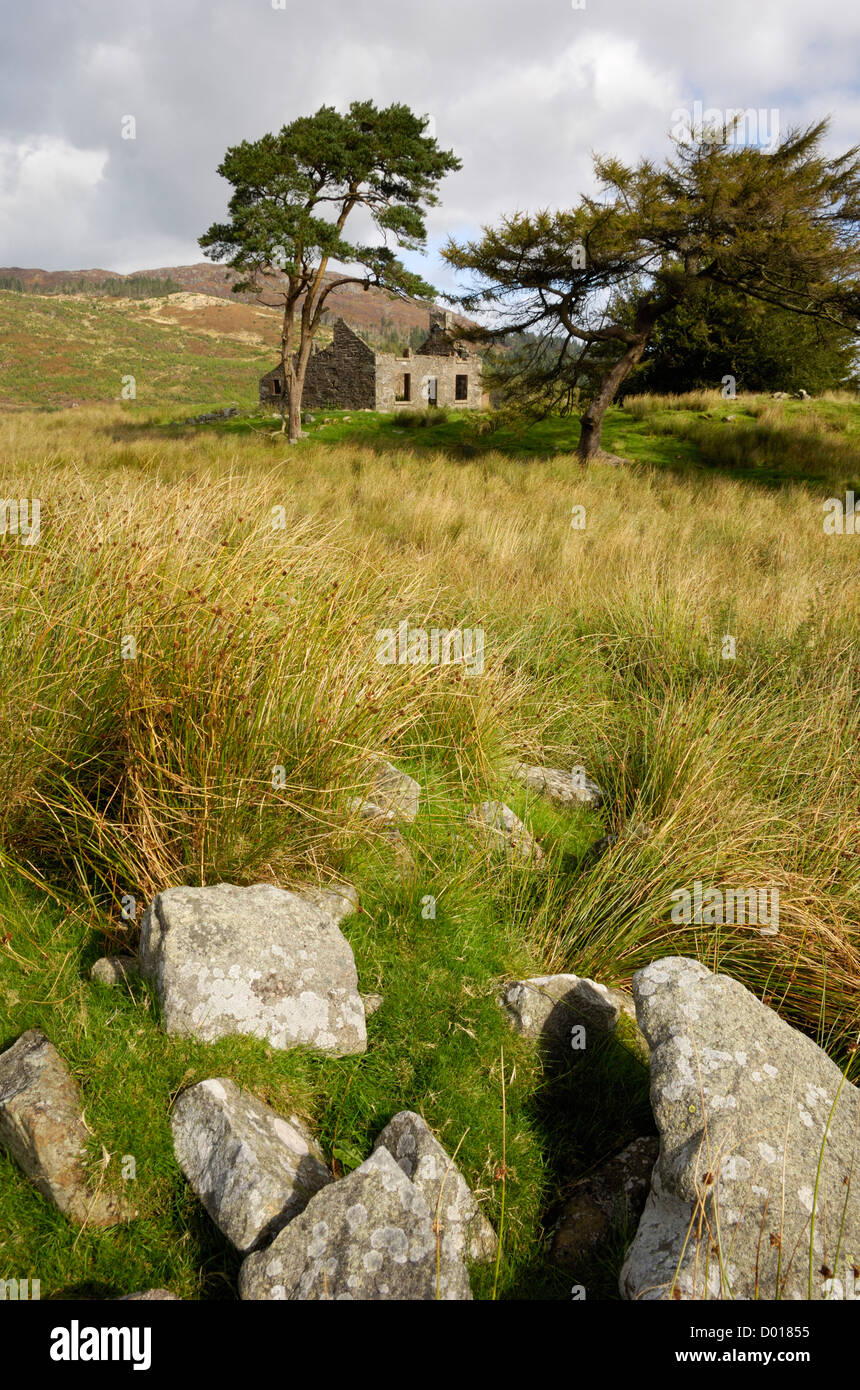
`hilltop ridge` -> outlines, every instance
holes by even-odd
[[[172,290],[178,289],[247,304],[266,302],[266,295],[233,294],[232,287],[238,277],[227,266],[201,261],[197,264],[138,269],[124,274],[100,268],[48,271],[37,268],[0,267],[0,281],[17,281],[24,292],[49,294],[81,292],[83,284],[97,286],[106,282],[154,281],[169,284]],[[430,304],[413,299],[400,299],[383,290],[372,287],[366,290],[360,285],[345,285],[332,291],[326,303],[326,314],[332,318],[341,317],[354,329],[377,335],[400,335],[408,339],[413,330],[428,331]],[[339,278],[340,272],[330,272],[324,277],[327,284]],[[455,313],[455,321],[467,326],[471,320]],[[273,277],[272,284],[276,287],[280,277]]]

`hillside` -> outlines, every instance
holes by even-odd
[[[256,403],[258,377],[272,366],[280,341],[281,312],[250,295],[233,295],[230,288],[233,277],[223,267],[206,264],[139,270],[123,277],[107,270],[53,271],[15,267],[0,267],[0,302],[0,410],[30,405],[60,407],[120,399],[123,376],[134,375],[138,402],[145,404],[176,401],[203,407],[233,403],[246,407]],[[318,342],[329,341],[333,319],[340,316],[376,349],[388,351],[416,342],[429,328],[429,308],[413,300],[400,301],[378,290],[348,286],[332,293]],[[116,286],[128,286],[128,295],[117,295]]]
[[[138,403],[182,402],[191,405],[255,404],[258,377],[271,366],[278,333],[276,312],[185,292],[153,301],[33,294],[0,291],[0,410],[30,406],[66,407],[87,402],[120,400],[124,377],[134,376]]]
[[[160,281],[193,293],[251,304],[266,296],[234,295],[231,288],[237,277],[224,266],[203,262],[192,265],[153,268],[137,270],[124,275],[102,269],[48,271],[15,267],[0,267],[0,283],[10,280],[19,282],[25,292],[48,294],[62,293],[66,287],[79,288],[82,281],[97,286],[107,281],[133,282],[143,280]],[[427,304],[411,299],[401,300],[373,287],[365,291],[361,286],[349,285],[331,292],[325,310],[332,317],[342,316],[353,329],[375,335],[401,335],[407,340],[413,329],[427,330],[429,326],[429,310]],[[338,273],[325,276],[326,284],[338,278]],[[457,321],[467,325],[470,320],[455,315]],[[273,277],[272,283],[275,287],[284,277]]]

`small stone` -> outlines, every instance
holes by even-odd
[[[358,809],[360,814],[369,818],[391,821],[413,822],[418,814],[421,788],[415,779],[397,769],[383,758],[374,755],[366,764],[366,770],[371,776],[369,789],[370,795],[364,800],[358,798],[350,803],[352,809]]]
[[[351,798],[347,804],[350,811],[362,818],[383,824],[395,824],[397,817],[394,811],[385,809],[377,803],[369,799]]]
[[[124,1201],[91,1184],[86,1164],[86,1144],[90,1133],[84,1121],[80,1089],[59,1052],[40,1030],[30,1029],[0,1055],[0,1146],[5,1147],[39,1191],[77,1224],[92,1226],[109,1226],[127,1219],[132,1215]]]
[[[620,843],[631,841],[642,841],[650,838],[652,834],[652,828],[643,822],[632,821],[625,824],[620,833],[611,832],[597,841],[592,848],[591,853],[596,856],[601,855],[611,848]]]
[[[108,956],[99,958],[93,965],[90,972],[90,979],[95,982],[114,987],[129,983],[134,983],[139,980],[141,972],[138,957],[130,956]]]
[[[564,807],[574,805],[597,806],[604,800],[604,794],[598,784],[586,776],[581,768],[574,768],[569,772],[559,769],[543,767],[517,762],[507,764],[509,774],[526,787],[544,796],[555,804]]]
[[[366,1047],[365,1015],[357,989],[357,975],[352,949],[330,914],[302,895],[266,884],[244,887],[223,884],[205,888],[172,887],[157,895],[143,916],[140,946],[142,973],[156,984],[166,1032],[190,1035],[207,1042],[240,1033],[263,1038],[280,1050],[304,1045],[338,1056],[363,1052]]]
[[[381,994],[373,992],[361,995],[366,1017],[369,1017],[380,1009],[384,1002],[384,998]]]
[[[315,905],[328,914],[337,925],[346,917],[359,909],[359,895],[354,886],[349,884],[332,884],[324,887],[314,886],[305,886],[298,890],[301,897]]]
[[[575,1025],[583,1025],[593,1033],[605,1035],[614,1033],[622,1014],[635,1020],[633,999],[622,991],[609,988],[595,981],[572,974],[558,974],[531,978],[508,985],[498,1001],[515,1030],[524,1036],[539,1039],[545,1044],[566,1047],[570,1046],[571,1030]]]
[[[498,1242],[496,1233],[478,1206],[463,1176],[420,1116],[405,1110],[395,1115],[376,1140],[373,1151],[386,1147],[406,1175],[424,1196],[436,1224],[441,1227],[442,1252],[446,1257],[484,1262],[495,1258]]]
[[[117,1301],[182,1301],[179,1296],[165,1289],[159,1288],[133,1293],[117,1297]]]
[[[566,1202],[555,1228],[552,1245],[553,1256],[560,1264],[573,1268],[609,1236],[613,1224],[623,1222],[631,1229],[639,1222],[649,1192],[651,1176],[659,1151],[658,1137],[650,1135],[639,1138],[576,1185]]]
[[[508,806],[500,802],[486,801],[471,810],[467,818],[467,823],[477,826],[511,858],[530,861],[537,866],[545,860],[544,852],[525,825]]]

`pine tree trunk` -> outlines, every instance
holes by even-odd
[[[294,443],[302,437],[302,401],[306,371],[310,354],[311,340],[309,336],[304,336],[296,358],[291,361],[289,375],[289,442]]]

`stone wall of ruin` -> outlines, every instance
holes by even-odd
[[[374,385],[376,354],[342,322],[338,321],[334,326],[332,342],[328,347],[312,355],[308,362],[302,405],[307,408],[374,409],[376,397]]]
[[[427,405],[427,382],[434,376],[437,382],[437,403],[440,407],[479,410],[485,402],[481,381],[481,358],[471,354],[465,359],[455,356],[416,354],[408,357],[378,356],[376,360],[376,390],[375,409],[379,411],[392,411],[421,408]],[[468,394],[466,400],[458,401],[455,397],[455,377],[464,374],[468,379]],[[411,375],[411,398],[408,402],[394,399],[400,391],[404,373]]]

